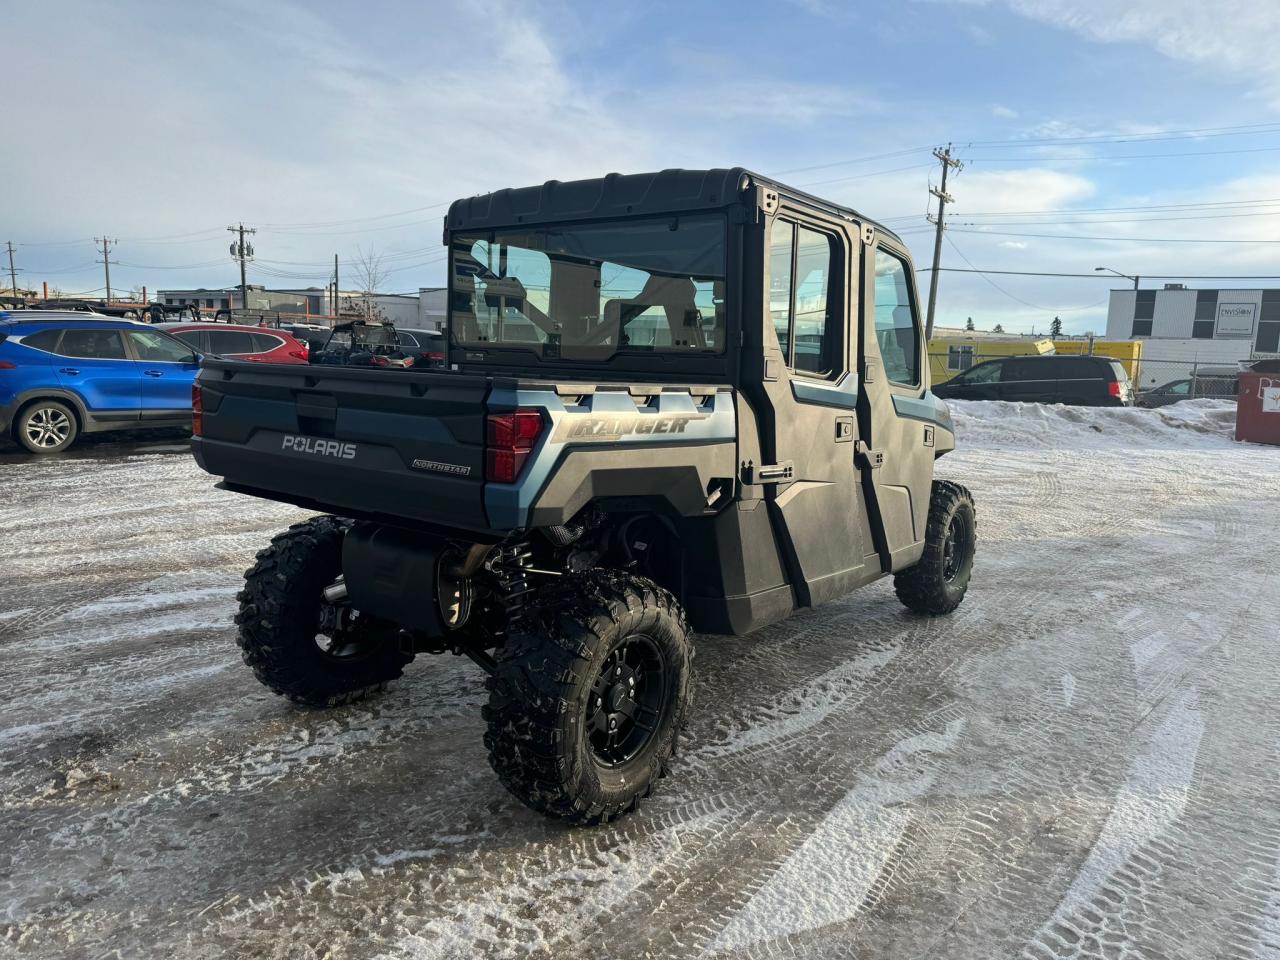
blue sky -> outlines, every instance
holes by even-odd
[[[746,165],[853,206],[900,229],[924,266],[933,240],[924,218],[933,146],[951,141],[967,166],[949,187],[955,201],[943,266],[1088,273],[1101,264],[1144,274],[1280,274],[1280,242],[1280,213],[1280,5],[1227,0],[1209,4],[1187,0],[1016,0],[911,2],[579,3],[322,3],[84,4],[53,1],[11,8],[7,75],[28,80],[10,87],[9,115],[25,134],[4,148],[0,241],[13,240],[22,283],[84,292],[102,286],[91,237],[118,236],[112,287],[218,286],[238,281],[224,227],[240,219],[259,228],[251,280],[277,286],[324,284],[335,251],[346,266],[362,248],[384,255],[393,291],[443,282],[439,221],[450,198],[506,186],[673,166]],[[1042,330],[1058,314],[1070,330],[1102,329],[1107,281],[946,273],[940,286],[939,322]]]

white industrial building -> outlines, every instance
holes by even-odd
[[[1280,289],[1191,289],[1179,284],[1167,284],[1163,289],[1111,290],[1106,333],[1108,340],[1139,340],[1143,342],[1143,360],[1206,363],[1233,363],[1259,354],[1268,355],[1280,354]]]

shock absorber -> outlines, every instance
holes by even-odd
[[[504,608],[508,623],[513,623],[518,620],[526,605],[526,597],[534,590],[529,580],[529,570],[533,562],[533,551],[529,542],[522,542],[501,546],[493,550],[486,562],[485,567],[493,576],[499,588],[499,599]]]

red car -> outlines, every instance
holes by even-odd
[[[184,341],[201,354],[210,354],[231,359],[269,363],[304,364],[309,360],[309,346],[283,330],[252,326],[212,322],[202,323],[188,323],[176,322],[152,325]]]

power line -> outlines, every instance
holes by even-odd
[[[1246,148],[1231,150],[1185,152],[1169,153],[1154,153],[1053,157],[1036,156],[1004,157],[983,157],[975,158],[974,162],[1079,162],[1083,163],[1132,159],[1148,159],[1191,158],[1205,156],[1216,156],[1280,151],[1280,146],[1272,147]]]
[[[1095,272],[1081,273],[1042,271],[1029,271],[977,268],[972,267],[967,268],[951,267],[939,267],[939,272],[951,272],[1019,276],[1062,278],[1082,278],[1112,281],[1112,276]],[[1144,273],[1143,277],[1153,280],[1266,280],[1280,278],[1280,274],[1270,275],[1198,275],[1176,274],[1164,275]],[[923,268],[917,273],[927,273],[932,272],[930,268]]]
[[[969,212],[967,216],[982,216],[991,217],[1113,212],[1135,212],[1210,209],[1223,209],[1280,204],[1280,198],[1259,198],[1249,200],[1205,202],[1196,203],[1085,208],[1067,208],[1013,211],[981,211]],[[897,215],[881,218],[882,222],[916,218],[919,214],[914,213],[905,215]]]
[[[1005,236],[1047,239],[1109,241],[1151,243],[1194,243],[1221,244],[1271,244],[1280,243],[1280,239],[1230,239],[1123,237],[1067,234],[1049,234],[984,230],[956,228],[956,232],[993,236]]]
[[[1210,137],[1246,135],[1261,135],[1280,132],[1280,123],[1269,122],[1256,124],[1163,131],[1155,131],[1145,134],[1102,134],[1040,138],[1022,138],[1005,140],[965,141],[965,146],[979,148],[1020,144],[1043,144],[1085,142],[1119,143],[1187,139],[1201,139]]]
[[[976,273],[982,276],[988,284],[1008,298],[1031,308],[1042,311],[1055,313],[1068,312],[1077,312],[1097,307],[1106,302],[1108,298],[1093,304],[1078,307],[1064,308],[1059,307],[1047,308],[1022,299],[1006,290],[972,264],[948,235],[947,241],[964,262]],[[936,287],[936,274],[934,285]]]

